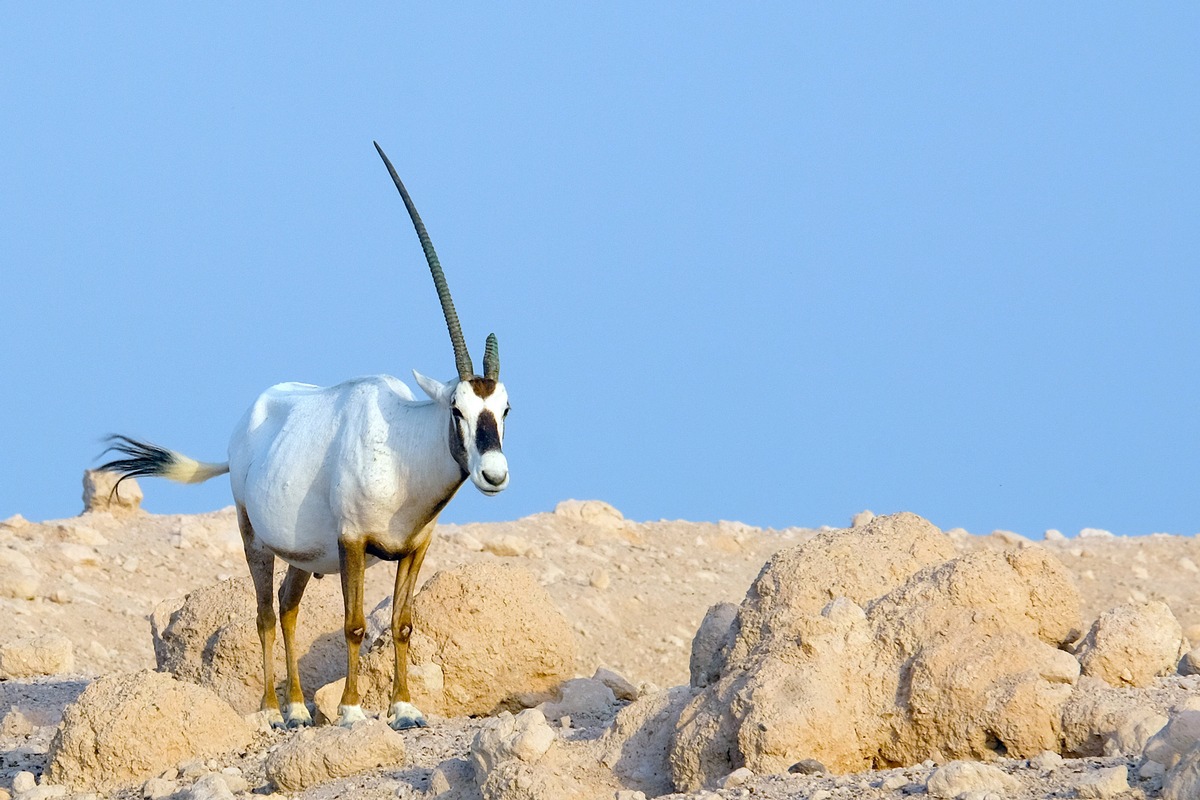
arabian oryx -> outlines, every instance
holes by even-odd
[[[485,495],[495,495],[509,486],[508,464],[501,448],[509,402],[500,379],[496,336],[487,336],[483,376],[476,375],[438,258],[415,207],[389,159],[375,143],[415,226],[434,280],[454,350],[458,379],[444,384],[414,372],[415,380],[430,400],[419,402],[405,384],[387,374],[360,378],[327,388],[287,382],[265,390],[233,430],[226,463],[201,463],[182,454],[122,436],[112,436],[111,448],[127,457],[102,466],[123,476],[158,476],[193,484],[229,472],[246,557],[257,595],[257,626],[262,648],[264,690],[261,707],[279,727],[312,724],[299,681],[294,634],[300,600],[312,574],[340,573],[344,601],[347,674],[339,708],[341,726],[364,719],[358,686],[359,653],[365,632],[363,605],[364,567],[378,559],[398,562],[392,612],[395,664],[388,723],[396,730],[427,725],[422,714],[412,703],[406,679],[414,588],[440,512],[468,477]],[[275,691],[272,656],[276,618],[273,606],[273,575],[276,556],[289,563],[279,591],[279,612],[287,663],[286,705],[282,713]]]

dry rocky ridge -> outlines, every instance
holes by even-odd
[[[127,481],[115,504],[71,519],[32,524],[16,516],[0,523],[0,679],[0,800],[52,797],[250,797],[278,793],[301,797],[574,798],[883,798],[1200,797],[1200,657],[1187,642],[1200,640],[1199,545],[1190,537],[1159,535],[1123,539],[1092,530],[1070,539],[1051,531],[1038,543],[1013,534],[943,533],[915,515],[860,516],[846,530],[761,530],[736,523],[630,522],[604,503],[567,501],[551,512],[507,523],[442,527],[422,573],[413,649],[414,692],[433,723],[429,729],[396,733],[381,724],[272,731],[256,713],[258,654],[250,599],[232,509],[196,516],[155,516],[138,511],[139,491]],[[337,581],[314,581],[300,613],[305,689],[319,711],[335,704],[343,665]],[[382,711],[390,672],[390,566],[368,569],[367,609],[375,609],[364,666],[368,710]]]

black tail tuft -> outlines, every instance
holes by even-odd
[[[100,455],[113,451],[127,456],[127,458],[113,460],[99,466],[98,470],[116,473],[120,476],[110,493],[110,497],[114,495],[121,482],[127,478],[145,476],[162,476],[174,462],[174,455],[169,451],[158,446],[121,435],[111,435],[105,440],[109,445]]]

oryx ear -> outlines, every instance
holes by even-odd
[[[414,368],[413,375],[418,385],[430,398],[436,402],[446,402],[450,395],[447,385],[426,376],[418,372]]]

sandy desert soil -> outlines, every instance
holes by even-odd
[[[18,772],[43,773],[48,745],[64,709],[95,676],[155,668],[148,616],[159,602],[246,572],[232,508],[195,516],[91,513],[72,519],[34,523],[15,516],[0,523],[0,549],[27,558],[3,564],[6,575],[34,582],[28,597],[0,597],[0,644],[50,632],[63,635],[73,646],[73,664],[65,674],[0,681],[0,800],[6,790],[20,798],[33,795],[13,790]],[[645,690],[688,683],[691,641],[708,607],[720,601],[739,603],[765,562],[778,550],[812,539],[818,532],[806,529],[764,530],[733,522],[633,521],[597,526],[565,514],[549,512],[506,523],[442,526],[422,572],[423,580],[450,566],[485,561],[516,562],[532,572],[573,624],[579,645],[578,675],[591,676],[598,666],[610,668]],[[1084,631],[1101,612],[1125,602],[1158,599],[1168,604],[1192,642],[1200,641],[1200,540],[1164,533],[1126,539],[1088,530],[1068,538],[1053,534],[1042,544],[1070,570],[1081,593]],[[372,771],[304,791],[302,798],[426,796],[433,768],[447,759],[464,758],[481,719],[436,719],[430,729],[406,732],[407,762],[402,767]],[[897,798],[924,794],[934,763],[840,776],[791,774],[753,776],[739,786],[695,792],[686,797]],[[1020,778],[1024,788],[1005,797],[1079,797],[1079,782],[1115,767],[1128,767],[1132,794],[1110,796],[1160,796],[1159,784],[1137,778],[1137,757],[1070,759],[1059,765],[1001,758],[1000,768]],[[180,764],[170,786],[185,789],[189,778],[218,768],[237,772],[255,795],[270,793],[263,771],[263,755],[295,733],[262,732],[253,748],[219,761]],[[958,552],[1015,549],[1029,542],[1003,531],[980,535],[958,530],[948,532]],[[368,610],[392,590],[392,566],[381,563],[368,570],[366,603]],[[1200,677],[1161,677],[1154,688],[1175,703],[1200,692]],[[116,793],[121,797],[142,797],[139,787]]]

